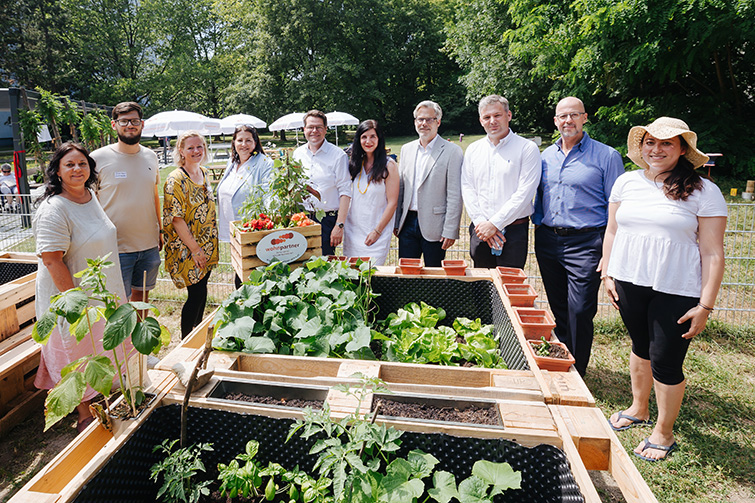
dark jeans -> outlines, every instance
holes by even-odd
[[[555,333],[559,340],[565,343],[576,360],[575,367],[583,377],[588,366],[593,338],[593,320],[597,311],[600,283],[600,274],[596,270],[602,254],[603,230],[598,230],[565,236],[558,235],[550,228],[539,226],[535,231],[535,251],[548,301],[556,323]]]
[[[420,258],[424,253],[424,265],[428,267],[441,267],[441,261],[445,259],[446,251],[442,249],[442,241],[432,242],[425,239],[422,235],[418,220],[417,213],[413,211],[409,211],[406,217],[402,228],[398,236],[399,252],[399,258]]]
[[[181,325],[182,339],[186,337],[202,320],[207,298],[207,285],[210,274],[210,271],[196,284],[187,286],[188,297],[182,309],[181,318]]]
[[[684,381],[683,364],[691,339],[682,339],[681,335],[687,332],[691,325],[690,319],[682,324],[676,323],[687,311],[697,305],[699,298],[695,298],[657,292],[650,287],[644,287],[617,280],[615,283],[619,301],[620,314],[632,340],[632,352],[641,359],[650,360],[653,377],[658,382],[668,385],[677,385]]]
[[[505,228],[505,237],[506,241],[503,247],[502,254],[498,256],[492,255],[491,250],[487,243],[479,239],[476,234],[474,228],[474,223],[470,224],[470,253],[475,268],[494,268],[498,266],[523,268],[526,262],[528,250],[528,235],[529,221],[518,224],[514,224],[510,225]]]
[[[321,224],[322,254],[324,256],[335,254],[335,247],[331,246],[330,241],[332,231],[335,226],[337,218],[336,214],[330,215],[325,215],[321,220],[317,220],[314,216],[314,214],[310,214],[310,218]]]

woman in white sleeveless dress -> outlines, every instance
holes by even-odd
[[[387,156],[385,146],[385,137],[376,120],[366,120],[359,125],[356,133],[349,164],[349,168],[352,179],[352,198],[344,229],[343,254],[350,257],[370,257],[376,265],[383,265],[389,251],[399,192],[398,168],[395,162]]]

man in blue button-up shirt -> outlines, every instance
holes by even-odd
[[[532,218],[535,227],[535,250],[548,300],[556,322],[556,336],[569,347],[576,360],[575,367],[584,376],[589,360],[593,337],[593,319],[597,311],[597,300],[601,275],[596,271],[601,260],[603,237],[607,220],[608,197],[616,178],[624,172],[622,158],[616,150],[591,138],[582,130],[587,118],[583,103],[576,97],[566,97],[557,104],[554,121],[562,137],[542,153],[542,174],[535,201],[535,211]]]

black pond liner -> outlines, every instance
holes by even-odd
[[[493,324],[500,337],[500,352],[509,369],[518,370],[530,370],[527,361],[499,294],[492,281],[486,280],[467,281],[443,278],[419,278],[374,276],[371,281],[373,290],[381,295],[374,300],[378,307],[377,319],[382,319],[411,302],[418,303],[422,301],[432,306],[446,310],[446,318],[439,323],[450,326],[456,318],[465,317],[473,320],[479,317],[483,324]]]
[[[571,471],[565,454],[556,447],[545,445],[527,448],[510,441],[499,439],[482,439],[455,437],[443,434],[425,434],[404,432],[400,454],[404,455],[414,449],[420,449],[435,456],[440,461],[435,470],[446,470],[456,475],[457,483],[471,474],[472,464],[479,459],[510,463],[514,469],[522,471],[522,489],[509,491],[496,498],[495,502],[575,503],[584,501]],[[244,450],[247,441],[253,439],[261,442],[257,459],[264,464],[273,460],[287,468],[299,467],[316,476],[312,468],[316,458],[308,454],[314,439],[304,440],[297,436],[285,443],[290,426],[294,421],[208,409],[190,408],[188,422],[189,444],[209,442],[213,444],[213,451],[203,453],[202,459],[207,469],[207,478],[216,479],[218,463],[227,463]],[[157,409],[122,447],[81,491],[75,500],[77,503],[100,502],[114,503],[155,502],[159,486],[149,479],[151,466],[162,459],[162,454],[152,452],[153,447],[167,438],[174,439],[180,436],[180,405],[171,405]]]

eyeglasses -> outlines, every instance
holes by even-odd
[[[119,119],[115,121],[119,126],[124,127],[130,124],[130,125],[134,126],[138,126],[142,123],[142,119],[136,118],[138,119]]]
[[[585,114],[584,112],[578,113],[574,112],[576,113],[572,113],[555,115],[555,118],[560,121],[563,122],[567,120],[567,118],[569,118],[574,121],[574,120],[578,119],[581,115]]]
[[[324,126],[314,125],[312,126],[306,126],[304,129],[307,131],[318,131],[323,130],[326,128]]]
[[[426,118],[422,117],[424,118],[415,118],[415,122],[419,124],[432,123],[436,121],[437,119],[436,117]]]

